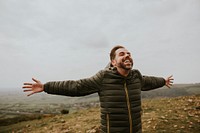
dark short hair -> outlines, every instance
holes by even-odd
[[[115,54],[116,50],[118,50],[120,48],[126,48],[120,45],[118,45],[114,47],[111,49],[110,55],[110,59],[111,61],[115,58],[116,54],[116,52]]]

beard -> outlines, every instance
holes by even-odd
[[[131,70],[133,66],[133,61],[130,57],[129,61],[130,59],[130,63],[126,64],[128,63],[125,63],[125,59],[122,60],[122,62],[117,63],[117,66],[125,70]]]
[[[133,64],[129,65],[125,65],[124,63],[119,63],[119,67],[124,69],[127,70],[131,70],[133,66]]]

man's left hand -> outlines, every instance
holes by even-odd
[[[173,79],[174,81],[173,76],[173,75],[170,76],[165,79],[165,84],[168,88],[172,88],[171,87],[173,83]]]

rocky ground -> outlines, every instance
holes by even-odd
[[[143,133],[198,133],[200,130],[200,94],[195,96],[187,96],[172,98],[162,98],[146,99],[142,101],[143,111],[142,119],[143,123]],[[47,133],[45,132],[52,133],[98,133],[100,125],[100,111],[99,107],[89,107],[84,109],[83,108],[71,113],[67,114],[62,114],[51,116],[53,115],[46,115],[45,117],[41,117],[34,120],[21,122],[19,123],[7,126],[0,126],[0,132],[26,133]]]

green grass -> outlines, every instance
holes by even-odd
[[[143,123],[143,133],[198,133],[200,130],[200,95],[196,96],[188,96],[172,98],[164,98],[146,99],[142,101],[143,112],[142,119]],[[81,109],[66,115],[59,115],[42,117],[41,119],[32,120],[30,121],[26,121],[11,125],[7,126],[0,126],[0,132],[27,133],[47,133],[45,132],[52,133],[56,132],[63,133],[93,133],[98,132],[100,124],[100,111],[99,107],[94,107],[96,108]]]

